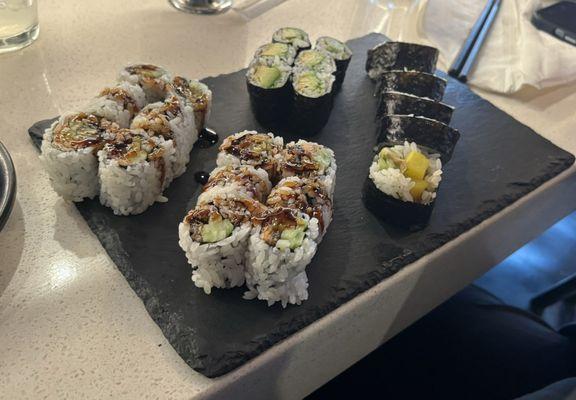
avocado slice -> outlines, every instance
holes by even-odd
[[[291,39],[300,38],[303,36],[301,31],[299,29],[291,28],[284,28],[282,32],[282,35],[284,39]]]
[[[299,56],[300,61],[305,65],[309,67],[311,67],[315,66],[321,62],[324,58],[324,57],[320,52],[316,51],[305,51],[307,52],[302,52]]]
[[[228,237],[232,232],[234,228],[233,224],[228,220],[225,219],[217,221],[209,221],[209,223],[202,226],[201,233],[203,243],[214,243],[224,239]]]
[[[304,73],[299,76],[296,83],[296,88],[298,92],[303,93],[314,93],[322,89],[322,82],[313,72],[307,72],[309,73]]]
[[[315,154],[314,159],[322,168],[322,169],[326,169],[331,163],[331,158],[329,153],[325,149],[321,149]]]
[[[281,43],[272,43],[267,45],[261,53],[262,56],[283,56],[287,53],[288,49],[288,45]]]
[[[260,65],[256,67],[253,75],[254,79],[260,87],[267,89],[272,88],[281,75],[281,73],[278,68],[265,66],[264,65]]]
[[[304,228],[300,227],[296,227],[298,228],[284,230],[281,235],[281,239],[277,243],[277,247],[281,249],[287,248],[294,249],[301,246],[303,242],[305,234],[304,233]]]

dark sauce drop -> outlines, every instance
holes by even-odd
[[[197,143],[198,147],[202,148],[206,148],[210,147],[214,145],[218,142],[219,138],[217,133],[209,128],[205,128],[200,131],[199,136]]]
[[[203,185],[207,183],[209,178],[209,173],[205,171],[199,171],[194,174],[195,180],[199,183]]]

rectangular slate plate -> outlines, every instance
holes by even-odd
[[[375,99],[372,95],[373,85],[363,70],[367,49],[386,40],[381,34],[372,34],[349,42],[354,54],[342,89],[337,98],[328,125],[313,139],[335,150],[338,164],[334,220],[313,261],[308,267],[310,299],[301,306],[267,307],[266,302],[242,300],[243,289],[216,290],[209,296],[192,284],[190,269],[178,244],[177,225],[194,202],[200,188],[193,176],[196,171],[213,169],[218,146],[207,149],[194,148],[187,172],[175,181],[164,194],[171,200],[164,204],[157,204],[139,216],[118,217],[94,200],[77,204],[78,209],[176,351],[195,370],[209,377],[216,377],[233,370],[278,342],[393,274],[403,267],[451,240],[525,195],[570,166],[575,161],[573,157],[474,94],[464,85],[450,78],[445,98],[446,103],[456,106],[453,124],[462,134],[453,158],[446,168],[443,182],[429,226],[420,232],[410,234],[390,228],[366,210],[361,200],[361,189],[371,161],[375,142]],[[260,129],[250,111],[243,71],[204,80],[214,91],[214,107],[210,124],[222,137],[246,129]],[[50,121],[42,121],[31,128],[30,132],[36,143]]]

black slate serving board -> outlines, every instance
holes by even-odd
[[[77,204],[78,209],[176,351],[192,368],[209,377],[216,377],[235,369],[250,359],[421,257],[461,234],[525,195],[573,164],[573,157],[471,92],[465,85],[450,78],[444,101],[456,107],[452,125],[460,130],[462,135],[451,161],[445,168],[444,177],[429,226],[418,233],[408,233],[393,228],[380,221],[365,208],[361,200],[361,189],[371,161],[376,137],[375,109],[377,100],[372,96],[373,85],[364,72],[366,50],[387,39],[376,33],[348,42],[354,53],[343,87],[336,100],[329,122],[322,132],[312,139],[335,149],[338,165],[334,219],[312,263],[308,268],[310,299],[300,306],[268,307],[265,302],[242,300],[243,289],[216,290],[208,297],[190,281],[191,271],[178,244],[177,225],[194,203],[200,189],[193,176],[199,170],[211,170],[215,165],[217,146],[207,149],[194,148],[187,172],[175,181],[164,194],[171,200],[164,204],[157,204],[139,216],[118,217],[94,200]],[[210,124],[222,137],[246,129],[260,129],[250,111],[243,71],[204,80],[214,92],[214,106]],[[29,130],[36,143],[49,121],[40,121]]]

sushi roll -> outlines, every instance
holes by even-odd
[[[149,64],[134,64],[124,67],[120,72],[118,78],[118,82],[127,82],[134,85],[139,85],[145,93],[147,102],[150,103],[164,100],[166,96],[172,79],[168,71],[161,67]]]
[[[289,142],[282,151],[279,160],[279,167],[283,178],[294,176],[305,178],[316,178],[323,184],[330,197],[332,196],[335,186],[336,171],[337,167],[334,152],[329,148],[316,143],[301,139],[296,142]]]
[[[446,80],[431,74],[413,71],[389,71],[381,74],[375,92],[375,97],[391,91],[409,94],[416,96],[430,99],[434,101],[441,101],[444,94],[447,82]]]
[[[366,70],[370,78],[374,80],[378,79],[384,72],[394,70],[417,71],[431,74],[435,72],[439,53],[437,49],[433,47],[411,43],[397,42],[385,42],[368,50],[366,64]]]
[[[286,118],[287,110],[290,109],[292,98],[292,88],[290,84],[290,79],[291,69],[290,65],[281,61],[276,62],[268,60],[256,59],[249,67],[246,75],[246,79],[250,102],[253,113],[257,121],[263,126],[267,128],[274,128],[282,125]]]
[[[255,226],[250,236],[245,261],[245,274],[248,291],[244,294],[244,298],[249,299],[257,298],[268,302],[269,306],[280,301],[284,308],[288,304],[299,304],[308,298],[308,286],[305,268],[311,261],[317,250],[317,240],[319,236],[319,221],[315,218],[311,218],[305,213],[292,208],[275,208],[269,210],[261,217],[253,219]]]
[[[294,64],[294,69],[296,72],[310,70],[318,73],[333,74],[336,72],[336,64],[333,58],[325,52],[317,50],[306,50],[299,53]]]
[[[365,183],[363,194],[363,199],[367,208],[376,215],[393,224],[411,230],[420,229],[426,225],[431,214],[438,187],[442,177],[442,163],[438,155],[431,153],[415,143],[404,142],[404,144],[391,146],[384,146],[374,158],[369,170],[369,175]]]
[[[100,182],[100,192],[99,197],[102,205],[112,208],[114,214],[121,215],[139,214],[143,212],[156,201],[165,202],[162,192],[172,180],[172,170],[171,165],[174,159],[175,150],[172,140],[166,140],[161,136],[151,136],[142,130],[135,130],[123,129],[116,132],[114,139],[108,141],[99,154],[99,164],[98,175]]]
[[[265,208],[262,204],[250,198],[239,196],[216,197],[209,203],[199,205],[190,211],[179,225],[179,245],[185,253],[189,263],[193,269],[192,280],[196,286],[203,289],[206,294],[210,294],[213,287],[220,288],[229,288],[243,285],[245,278],[245,256],[247,249],[248,241],[252,228],[251,218],[263,215]]]
[[[118,125],[100,117],[82,112],[64,114],[45,131],[41,147],[41,154],[40,158],[49,175],[51,184],[56,192],[66,200],[78,202],[86,198],[93,198],[99,192],[97,153],[104,145],[106,139],[112,131],[119,129]]]
[[[269,62],[273,63],[277,63],[282,62],[291,65],[293,64],[296,56],[296,50],[291,44],[283,43],[269,43],[259,47],[255,52],[254,59],[258,59]]]
[[[324,36],[317,39],[315,46],[315,49],[328,53],[335,61],[337,70],[335,74],[336,78],[334,85],[336,91],[339,90],[345,77],[345,74],[353,54],[350,48],[344,43],[334,38],[326,36]]]
[[[422,117],[418,117],[398,115],[384,116],[380,119],[380,124],[378,140],[379,143],[391,143],[396,144],[406,142],[415,142],[440,154],[443,163],[447,163],[451,157],[455,146],[461,134],[455,129],[438,121]]]
[[[197,128],[198,133],[206,127],[211,112],[212,104],[212,93],[208,86],[197,80],[188,79],[183,77],[177,76],[172,81],[171,86],[175,94],[185,99],[186,104],[193,108],[196,130]]]
[[[272,187],[267,172],[262,169],[253,167],[249,165],[234,166],[228,165],[229,166],[218,167],[211,172],[207,182],[204,186],[202,194],[199,196],[197,204],[205,204],[210,202],[216,197],[234,194],[235,195],[240,194],[263,203],[266,199]]]
[[[421,116],[441,122],[448,125],[450,122],[454,108],[446,104],[428,99],[415,96],[403,93],[395,92],[385,92],[380,95],[376,117],[377,119],[387,115],[408,115]]]
[[[290,119],[290,127],[293,133],[302,136],[310,136],[316,134],[324,127],[328,120],[332,109],[334,97],[333,85],[335,78],[333,74],[322,73],[309,70],[295,72],[292,78],[292,84],[294,92],[294,97]]]
[[[189,154],[198,137],[198,133],[195,126],[193,108],[177,95],[172,95],[163,102],[148,104],[133,120],[130,127],[132,129],[142,129],[152,136],[161,136],[168,140],[173,140],[175,149],[175,160],[172,165],[174,177],[178,177],[186,170],[186,166],[189,161]]]
[[[275,43],[283,43],[292,45],[296,50],[297,53],[303,50],[311,49],[311,43],[308,34],[304,31],[302,29],[290,27],[283,27],[274,32],[271,40]]]
[[[258,133],[255,131],[244,131],[225,138],[219,149],[219,153],[217,159],[217,165],[220,166],[232,165],[230,166],[248,165],[262,169],[267,172],[269,178],[272,183],[276,183],[279,179],[280,170],[278,158],[283,148],[283,138],[275,136],[271,133]]]
[[[132,119],[146,104],[146,97],[141,87],[127,82],[122,82],[115,86],[103,89],[98,96],[82,109],[88,114],[92,114],[109,120],[117,123],[122,128],[128,128]]]

